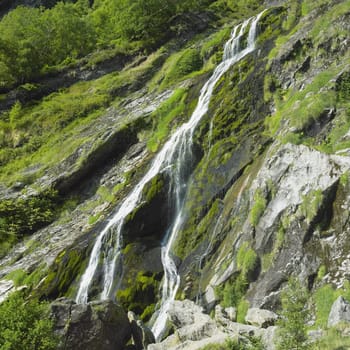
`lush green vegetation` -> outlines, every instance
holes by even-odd
[[[35,299],[26,300],[20,292],[13,294],[4,302],[0,306],[0,350],[16,350],[20,349],[31,350],[53,350],[57,348],[57,340],[53,332],[53,326],[52,322],[49,318],[49,311],[48,304],[44,302],[40,302]]]
[[[52,190],[47,190],[36,196],[25,198],[8,199],[0,201],[0,256],[6,253],[9,247],[15,243],[24,236],[32,233],[50,222],[55,218],[56,206],[55,202],[58,202],[57,192]]]
[[[154,131],[151,136],[148,140],[147,145],[148,149],[153,152],[156,152],[160,144],[162,143],[169,133],[175,119],[175,117],[177,121],[184,117],[185,105],[187,93],[186,89],[180,88],[175,91],[170,98],[165,101],[152,115],[152,119],[154,127]]]
[[[249,242],[243,242],[238,251],[236,257],[236,263],[239,273],[225,282],[224,286],[216,288],[216,293],[220,300],[222,307],[237,306],[237,321],[245,324],[245,317],[249,307],[249,302],[244,297],[246,291],[253,276],[254,272],[258,265],[258,257],[255,251],[250,247]]]
[[[315,328],[321,328],[326,329],[327,327],[328,317],[332,306],[334,302],[339,296],[343,296],[345,299],[350,300],[350,285],[347,281],[343,288],[339,289],[334,289],[331,285],[327,284],[317,289],[313,296],[316,312],[316,317]]]
[[[308,320],[310,315],[307,306],[309,298],[309,294],[306,288],[302,286],[300,282],[295,278],[290,278],[287,288],[283,292],[281,296],[282,308],[281,317],[278,322],[279,327],[279,341],[276,348],[279,350],[291,349],[302,350],[311,349],[308,341],[306,323]]]
[[[164,41],[177,28],[172,28],[171,21],[174,16],[183,12],[201,9],[208,5],[211,1],[197,1],[183,0],[175,2],[168,0],[141,0],[135,1],[125,0],[121,1],[105,0],[94,1],[91,8],[88,0],[80,0],[75,3],[67,2],[58,2],[52,9],[36,8],[31,8],[20,6],[6,15],[0,22],[0,30],[2,34],[0,42],[0,87],[10,86],[16,83],[22,83],[37,75],[45,72],[58,65],[65,65],[99,48],[116,47],[124,53],[142,49],[150,50]]]
[[[350,337],[344,335],[344,331],[346,330],[347,324],[344,324],[327,330],[320,340],[315,343],[312,349],[317,350],[345,350],[350,348]]]
[[[258,223],[260,219],[266,208],[267,202],[261,190],[259,188],[255,193],[253,198],[254,202],[250,213],[250,221],[253,226],[257,226]]]

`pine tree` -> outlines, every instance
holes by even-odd
[[[306,306],[308,299],[308,292],[306,288],[302,286],[297,278],[291,278],[286,289],[282,293],[281,297],[282,307],[281,318],[278,323],[279,327],[279,340],[277,346],[277,350],[305,350],[309,349],[308,340],[306,329],[306,323],[309,317],[309,312]]]

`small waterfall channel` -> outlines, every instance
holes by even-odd
[[[212,75],[202,88],[197,105],[190,119],[175,131],[155,157],[148,171],[120,205],[115,213],[98,236],[93,247],[87,267],[81,278],[76,298],[77,303],[87,303],[89,290],[95,277],[98,265],[103,261],[102,291],[100,295],[100,299],[112,298],[118,282],[116,275],[120,276],[122,268],[121,254],[122,242],[122,229],[126,218],[139,204],[144,186],[160,172],[167,172],[170,179],[170,189],[169,197],[175,200],[175,218],[164,239],[162,250],[162,261],[164,269],[164,276],[162,290],[162,298],[152,330],[157,340],[161,338],[165,326],[166,314],[170,304],[175,298],[180,282],[180,277],[175,263],[171,255],[171,249],[184,220],[184,202],[186,194],[188,177],[188,165],[191,160],[192,152],[193,133],[197,125],[208,109],[211,96],[215,85],[225,72],[235,63],[254,50],[257,24],[262,13],[257,16],[249,19],[234,28],[230,38],[225,45],[224,50],[223,61],[217,66]],[[245,48],[241,48],[241,40],[248,31],[248,35]]]

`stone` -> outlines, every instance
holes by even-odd
[[[350,323],[350,303],[347,301],[341,296],[340,295],[334,303],[333,303],[328,319],[328,327],[332,327],[342,322]]]
[[[236,308],[232,307],[226,308],[224,309],[221,305],[217,305],[215,308],[215,321],[219,324],[224,326],[229,322],[234,322],[236,321],[236,317],[237,311],[236,313]]]
[[[209,315],[203,313],[203,308],[197,305],[193,302],[189,300],[185,300],[183,301],[174,301],[171,305],[168,311],[169,319],[174,326],[176,330],[176,334],[181,341],[187,340],[191,340],[195,341],[203,338],[212,336],[217,329],[215,322],[211,319]]]
[[[55,301],[51,304],[51,313],[54,324],[54,330],[60,340],[60,349],[65,350],[108,350],[123,349],[131,336],[131,328],[127,316],[121,306],[109,300],[93,302],[86,304],[77,304],[71,300],[62,298]]]
[[[218,301],[218,297],[215,295],[215,291],[213,287],[210,285],[209,284],[205,292],[204,297],[205,306],[207,311],[212,309]]]
[[[235,322],[237,317],[237,309],[234,307],[228,307],[224,309],[225,313],[229,320]]]
[[[154,335],[150,329],[146,326],[144,325],[142,321],[138,319],[134,312],[130,311],[128,313],[128,318],[130,322],[132,336],[133,342],[135,346],[135,349],[138,350],[146,349],[149,344],[155,343],[155,339]]]
[[[254,325],[262,328],[266,328],[270,326],[274,325],[278,318],[278,316],[273,312],[268,310],[256,308],[249,308],[245,320],[248,324]]]

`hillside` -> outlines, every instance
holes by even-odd
[[[349,0],[257,1],[140,1],[83,1],[45,4],[46,8],[18,6],[0,19],[0,300],[0,310],[0,349],[158,349],[349,349],[350,295],[350,194],[350,58],[349,54],[350,8]],[[44,314],[43,324],[34,320]],[[18,322],[25,319],[33,327]],[[28,313],[14,313],[16,308]]]

